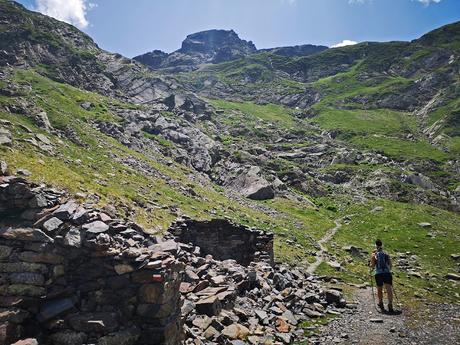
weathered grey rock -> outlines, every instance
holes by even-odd
[[[1,245],[0,246],[0,260],[6,259],[10,254],[12,250],[12,248],[7,246]]]
[[[73,201],[68,201],[68,202],[62,205],[56,210],[53,213],[54,216],[62,220],[66,220],[70,219],[75,212],[78,207],[78,205]]]
[[[460,275],[458,274],[452,273],[448,273],[446,276],[446,278],[451,280],[460,281]]]
[[[19,340],[11,344],[12,345],[39,345],[38,341],[34,338],[29,338],[25,339]]]
[[[29,206],[33,208],[44,208],[48,206],[48,201],[45,196],[44,194],[40,193],[41,194],[36,194],[29,202]]]
[[[325,290],[325,296],[326,302],[331,303],[339,303],[342,298],[343,297],[341,292],[336,290],[331,289],[329,290]]]
[[[417,224],[419,225],[419,226],[423,228],[431,228],[432,224],[431,226],[431,223],[426,222],[422,222]]]
[[[216,296],[213,296],[200,300],[196,303],[196,310],[198,314],[204,314],[210,316],[219,315],[220,312],[222,308],[219,298]]]
[[[47,321],[73,309],[75,304],[75,298],[63,298],[60,299],[49,301],[43,304],[37,317],[41,322]]]
[[[38,229],[30,228],[13,228],[10,227],[6,228],[0,229],[0,237],[13,240],[42,242],[52,243],[53,239],[47,235],[42,231]]]
[[[12,144],[12,135],[10,131],[2,127],[0,127],[0,145],[11,146]]]
[[[39,273],[22,272],[20,273],[13,273],[9,275],[9,279],[12,284],[26,284],[42,286],[45,282],[45,278],[43,274]]]
[[[8,166],[6,162],[2,160],[0,160],[0,175],[6,175],[8,168]]]
[[[229,186],[234,189],[250,199],[258,200],[262,200],[271,199],[275,197],[274,189],[271,184],[267,182],[264,178],[260,176],[260,167],[251,167],[248,171],[238,176]]]
[[[63,244],[70,247],[80,248],[82,243],[82,239],[80,231],[78,228],[71,228],[64,237]]]
[[[47,231],[50,232],[57,230],[63,223],[59,218],[55,217],[48,219],[43,225],[42,228]]]
[[[105,232],[109,230],[109,226],[105,223],[101,221],[94,221],[94,222],[87,224],[83,225],[82,228],[87,231],[85,232],[96,234]]]

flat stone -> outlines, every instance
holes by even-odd
[[[369,322],[374,323],[382,323],[384,322],[383,319],[379,318],[373,318],[369,319]]]
[[[0,246],[0,260],[7,258],[11,253],[12,252],[12,248],[7,246],[1,245]]]
[[[22,272],[16,272],[18,273],[13,273],[9,275],[9,279],[12,284],[26,284],[42,286],[45,282],[45,278],[44,275],[40,273]]]
[[[419,226],[423,228],[431,228],[432,224],[427,222],[422,222],[417,224],[419,225]]]
[[[83,229],[87,231],[85,232],[93,233],[93,234],[105,232],[109,230],[109,226],[105,223],[101,221],[94,221],[94,222],[87,224],[83,225]]]
[[[21,261],[23,261],[33,263],[58,264],[60,264],[64,262],[64,257],[60,255],[49,252],[40,252],[38,253],[30,251],[21,252],[18,256]]]
[[[282,315],[282,317],[286,319],[290,324],[295,326],[296,324],[297,326],[298,322],[294,315],[290,310],[286,310]]]
[[[250,332],[248,328],[240,324],[235,323],[230,325],[226,327],[222,330],[222,335],[226,336],[227,338],[234,339],[245,339],[248,335]]]
[[[288,333],[276,333],[276,337],[277,339],[282,341],[285,344],[291,344],[292,342],[292,334]]]
[[[277,317],[275,323],[277,331],[283,333],[287,333],[290,331],[290,327],[288,323],[287,323],[285,319]]]
[[[134,271],[135,270],[131,265],[127,264],[118,264],[114,266],[116,273],[120,275],[129,273]]]
[[[39,322],[42,322],[50,320],[65,312],[69,311],[73,309],[75,304],[75,300],[71,298],[64,298],[61,299],[49,301],[43,304],[38,315]]]
[[[39,345],[38,341],[34,338],[26,338],[28,339],[19,340],[11,344],[12,345]]]
[[[62,220],[66,220],[70,219],[77,209],[78,208],[78,204],[77,204],[73,201],[69,201],[61,206],[53,212],[54,216]]]
[[[219,331],[216,330],[213,326],[209,326],[205,331],[203,334],[204,337],[209,340],[215,338],[216,338],[220,335]]]
[[[38,134],[35,135],[35,136],[38,140],[47,145],[52,145],[52,143],[48,137],[40,133]]]
[[[0,160],[0,174],[2,175],[6,175],[8,168],[8,166],[6,162],[2,160]]]
[[[7,239],[13,240],[26,241],[32,241],[39,242],[52,243],[54,240],[39,229],[31,228],[14,228],[8,227],[10,228],[6,228],[0,229],[0,237]]]
[[[325,291],[325,297],[326,301],[328,304],[335,303],[339,303],[342,298],[342,294],[341,292],[336,290],[331,289]]]
[[[451,280],[460,281],[460,275],[458,274],[452,273],[448,273],[446,276],[446,278]]]
[[[12,142],[12,135],[10,131],[4,128],[0,127],[0,145],[2,145],[11,146]]]
[[[314,318],[318,318],[323,316],[323,314],[317,311],[308,308],[304,308],[306,309],[303,309],[304,314],[309,317]]]
[[[19,272],[29,272],[44,273],[44,274],[48,272],[48,268],[46,265],[42,264],[35,263],[19,262],[16,262],[12,263],[0,263],[0,272],[12,273]]]
[[[212,323],[212,319],[211,318],[207,316],[202,316],[204,317],[196,317],[192,322],[193,325],[203,330],[207,329],[211,324]]]
[[[204,314],[210,316],[219,315],[222,308],[220,301],[217,296],[212,296],[207,298],[200,300],[196,303],[196,310],[198,314]]]
[[[40,193],[41,194],[36,194],[29,202],[29,206],[33,208],[44,208],[48,206],[48,201],[45,196],[44,194]]]
[[[71,228],[64,237],[63,243],[66,246],[72,247],[79,248],[81,247],[82,241],[80,230],[76,228]]]
[[[178,243],[173,240],[169,240],[164,242],[163,242],[150,246],[149,249],[155,252],[157,251],[166,252],[174,254],[177,253],[179,246],[178,248]]]
[[[46,293],[46,288],[31,285],[19,284],[12,284],[8,286],[7,287],[7,295],[20,296],[37,297],[41,297],[45,295]]]
[[[255,315],[262,321],[268,318],[268,316],[267,312],[266,312],[262,310],[258,309],[254,311]]]
[[[45,230],[49,232],[57,230],[63,223],[59,218],[55,217],[53,217],[45,222],[42,227]]]

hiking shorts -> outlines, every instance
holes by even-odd
[[[382,287],[385,283],[386,284],[392,285],[392,274],[390,273],[378,273],[380,274],[376,274],[375,277],[376,284],[378,287]]]

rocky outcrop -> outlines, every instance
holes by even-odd
[[[269,52],[278,55],[288,57],[293,57],[306,56],[321,52],[329,48],[326,46],[306,44],[305,45],[301,45],[281,47],[263,49],[257,50],[260,52]]]
[[[243,40],[232,30],[208,30],[188,35],[184,41],[180,49],[168,55],[158,50],[134,57],[134,59],[146,65],[152,69],[168,69],[171,71],[188,71],[196,69],[200,64],[207,63],[218,63],[237,59],[256,52],[256,48],[252,42]]]
[[[265,261],[270,264],[274,264],[273,241],[273,234],[249,228],[242,225],[237,225],[225,219],[215,219],[208,221],[199,221],[188,219],[177,221],[170,226],[169,231],[176,237],[179,242],[190,243],[201,248],[202,254],[206,255],[210,254],[216,259],[221,260],[234,259],[240,264],[246,266],[253,262]]]

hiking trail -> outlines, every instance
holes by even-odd
[[[353,215],[349,215],[334,220],[335,226],[326,232],[326,233],[317,243],[321,249],[317,253],[315,262],[309,265],[306,271],[311,274],[314,273],[321,263],[326,259],[327,259],[327,255],[328,251],[325,245],[329,242],[336,233],[342,226],[342,221],[351,217]]]
[[[374,307],[371,288],[354,288],[350,306],[341,312],[339,316],[326,325],[320,326],[318,334],[310,338],[311,344],[334,344],[387,345],[438,344],[442,345],[453,344],[460,344],[460,308],[453,304],[428,304],[422,303],[416,308],[412,306],[397,306],[396,309],[402,310],[402,314],[396,315],[380,314]]]

